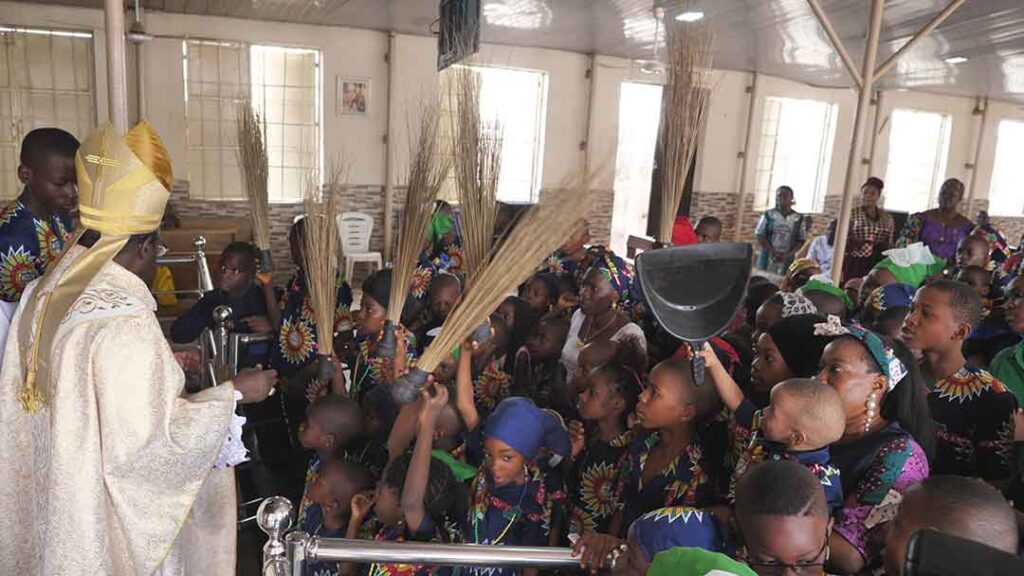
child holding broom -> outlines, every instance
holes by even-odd
[[[313,308],[308,300],[307,276],[303,259],[306,223],[306,218],[301,218],[294,223],[289,234],[289,242],[293,261],[297,270],[288,283],[279,305],[281,317],[277,340],[271,351],[271,366],[278,371],[282,378],[291,380],[293,388],[304,389],[314,377],[315,361],[319,350]],[[344,334],[351,329],[352,321],[350,309],[352,304],[352,291],[345,279],[339,279],[337,286],[337,301],[334,317],[335,332],[339,335],[336,349],[343,348]],[[320,396],[326,390],[318,386],[318,390],[308,390],[310,396]]]
[[[388,357],[380,353],[381,344],[392,296],[392,270],[381,270],[370,275],[363,283],[363,293],[360,308],[355,316],[356,326],[356,334],[353,352],[351,394],[361,398],[373,388],[390,383],[416,360],[416,349],[414,336],[401,326],[395,326],[394,331],[397,342],[394,357]]]

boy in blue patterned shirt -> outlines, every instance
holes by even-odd
[[[0,209],[0,361],[3,357],[3,346],[10,320],[25,288],[30,282],[43,275],[49,267],[57,261],[64,249],[66,238],[72,228],[72,213],[78,207],[77,177],[74,157],[80,143],[70,134],[57,128],[39,128],[28,133],[22,143],[18,176],[24,187],[19,198]]]

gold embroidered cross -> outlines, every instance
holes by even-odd
[[[96,155],[90,154],[85,156],[86,162],[103,166],[114,167],[118,167],[122,166],[122,162],[117,160]]]

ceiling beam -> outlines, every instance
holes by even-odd
[[[899,58],[912,48],[925,36],[931,32],[953,13],[958,8],[967,0],[953,0],[946,8],[937,14],[919,31],[906,43],[896,52],[889,57],[873,74],[876,79],[887,73],[895,65]]]
[[[858,72],[857,67],[838,35],[830,20],[821,7],[819,0],[807,0],[809,5],[844,64],[848,72],[853,79],[857,87],[861,86],[863,82],[861,74]]]

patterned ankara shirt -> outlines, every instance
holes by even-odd
[[[70,215],[66,213],[55,213],[48,219],[36,218],[19,199],[5,206],[0,212],[0,300],[8,302],[18,302],[27,284],[44,274],[47,270],[62,254],[72,223]]]
[[[950,377],[929,382],[928,398],[935,426],[936,452],[932,467],[933,473],[978,477],[988,481],[1010,478],[1013,458],[1015,421],[1014,416],[1018,407],[1016,398],[1003,383],[984,370],[969,366],[965,366]]]

